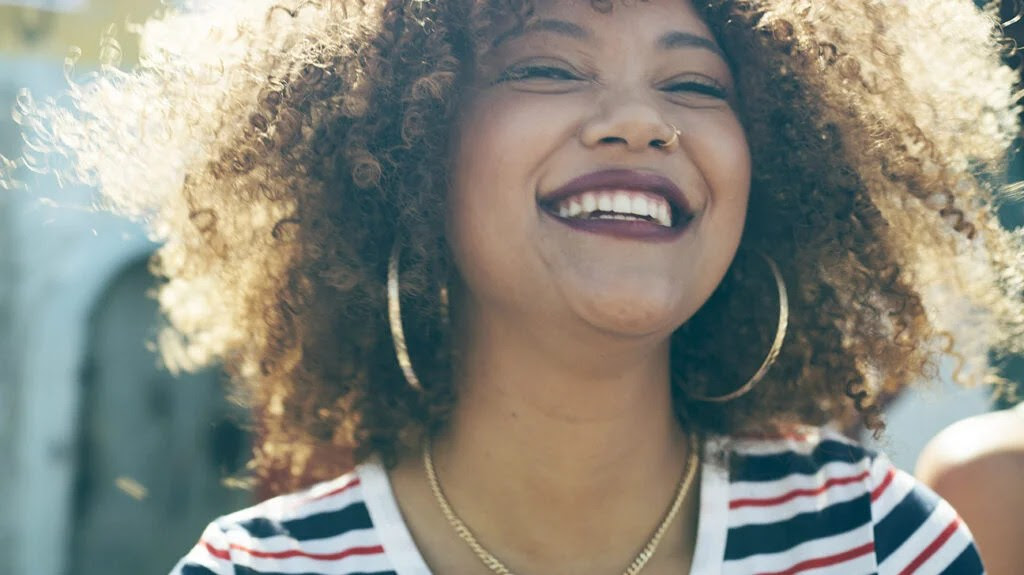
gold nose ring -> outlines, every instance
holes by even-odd
[[[671,149],[678,145],[679,141],[680,132],[673,124],[669,124],[672,130],[672,137],[667,141],[660,143],[657,147],[664,149]]]

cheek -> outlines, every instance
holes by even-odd
[[[504,173],[516,173],[520,179],[534,175],[532,169],[547,150],[562,138],[570,111],[563,105],[561,111],[540,97],[507,93],[502,95],[482,96],[467,106],[458,126],[458,145],[453,156],[458,184],[467,183],[477,187],[491,182]]]
[[[447,230],[448,240],[460,271],[471,287],[500,282],[503,265],[521,265],[523,243],[536,216],[535,185],[532,175],[537,156],[533,152],[538,146],[536,128],[520,110],[496,98],[479,100],[466,108],[457,128],[448,200]]]
[[[705,128],[716,137],[707,137],[700,139],[703,143],[699,156],[700,167],[711,193],[710,201],[726,215],[738,220],[737,228],[742,227],[749,195],[751,176],[751,158],[748,144],[742,126],[734,116],[724,121],[717,122]],[[736,234],[740,233],[741,229],[737,229]]]
[[[480,98],[467,107],[457,129],[456,145],[454,150],[451,186],[449,190],[449,231],[457,242],[462,234],[482,232],[492,236],[521,231],[536,218],[539,171],[548,155],[564,134],[557,121],[548,121],[551,111],[533,103],[535,99],[513,95]],[[465,238],[483,241],[487,238]]]
[[[702,292],[709,296],[726,272],[734,257],[741,241],[747,215],[751,178],[751,157],[745,133],[738,119],[731,115],[726,118],[717,118],[700,127],[705,130],[695,142],[691,153],[705,181],[708,192],[706,211],[707,218],[699,239],[702,263],[697,265],[707,271]]]
[[[512,128],[509,124],[478,108],[466,114],[460,125],[455,149],[451,185],[449,191],[449,229],[455,243],[468,243],[487,238],[474,237],[496,223],[502,225],[510,224],[507,218],[491,218],[494,213],[507,213],[515,203],[506,187],[512,182],[518,156],[509,144],[510,140],[508,133]]]

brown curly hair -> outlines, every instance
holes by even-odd
[[[73,158],[60,176],[100,186],[111,208],[145,219],[162,244],[153,266],[166,280],[158,295],[171,324],[160,340],[169,366],[190,368],[223,359],[247,401],[262,413],[255,463],[258,471],[287,468],[296,482],[338,472],[331,460],[310,455],[328,445],[354,447],[359,458],[375,453],[392,462],[400,446],[444,425],[457,399],[450,379],[454,354],[438,291],[454,272],[444,233],[450,135],[465,84],[490,38],[528,23],[534,9],[528,0],[244,0],[189,13],[168,13],[143,25],[142,63],[129,74],[108,66],[88,82],[70,84],[71,106],[22,100],[17,113],[31,140],[24,164],[39,169],[54,152]],[[694,3],[729,57],[737,79],[740,115],[751,147],[754,173],[747,228],[733,266],[709,302],[673,336],[672,368],[678,413],[703,432],[729,433],[793,422],[818,424],[859,411],[877,428],[875,398],[937,376],[937,358],[945,352],[960,359],[962,382],[991,379],[988,352],[1018,352],[1024,323],[1020,297],[1024,279],[1020,235],[1000,229],[995,213],[1008,149],[1018,131],[1014,73],[999,59],[1004,50],[997,21],[965,0],[704,0]],[[791,314],[788,336],[778,361],[754,392],[724,405],[691,402],[688,393],[724,393],[750,377],[772,344],[779,302],[760,251],[777,261],[789,287]],[[410,390],[396,362],[387,321],[385,287],[388,254],[396,241],[402,248],[402,297],[406,337],[425,392]],[[614,11],[613,1],[593,1],[595,10]]]

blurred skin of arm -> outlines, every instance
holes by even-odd
[[[918,460],[915,473],[919,479],[952,504],[973,533],[988,575],[1019,575],[1024,564],[1024,404],[1014,409],[986,414],[966,419],[949,426],[929,442]]]

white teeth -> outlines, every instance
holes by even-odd
[[[599,190],[585,193],[560,201],[557,207],[559,216],[565,218],[577,218],[610,219],[628,221],[650,221],[665,227],[672,227],[671,207],[664,197],[637,191],[615,190]]]
[[[598,210],[598,203],[597,198],[594,193],[586,193],[581,197],[583,209],[588,214]]]
[[[660,224],[670,228],[672,224],[671,215],[671,211],[667,203],[662,203],[658,208],[657,218]]]
[[[646,216],[653,215],[648,212],[648,200],[643,196],[637,195],[632,198],[631,206],[633,215]]]
[[[619,192],[614,195],[613,202],[613,211],[623,214],[631,213],[632,205],[631,199],[629,194],[625,192]]]
[[[569,217],[577,217],[583,213],[583,208],[581,203],[578,198],[573,198],[569,204]]]

